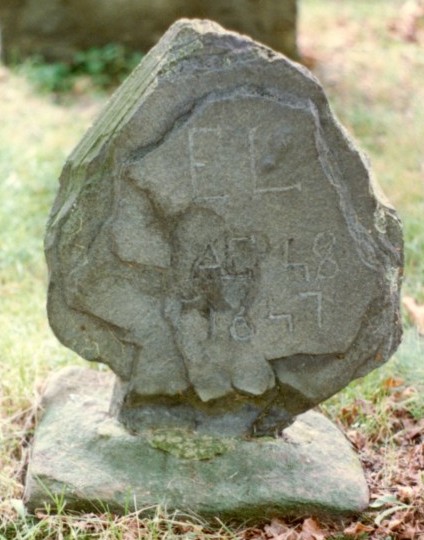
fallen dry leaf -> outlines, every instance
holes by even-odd
[[[326,536],[325,532],[324,532],[319,524],[316,520],[312,518],[308,518],[303,522],[302,529],[301,540],[325,540]]]
[[[344,529],[344,534],[354,536],[369,532],[373,532],[375,527],[366,525],[362,524],[364,523],[357,522],[353,523]]]
[[[366,436],[361,432],[359,430],[355,430],[351,429],[352,430],[348,430],[346,434],[348,438],[357,450],[362,450],[368,443]]]
[[[404,384],[404,380],[400,378],[396,377],[387,377],[382,383],[383,388],[386,389],[390,389],[397,388],[403,385]]]
[[[415,326],[416,326],[420,335],[424,336],[424,305],[419,305],[413,297],[407,296],[403,296],[402,303]]]
[[[282,521],[278,519],[273,519],[270,524],[265,526],[264,530],[268,538],[275,540],[298,540],[298,535],[294,529],[286,524]]]

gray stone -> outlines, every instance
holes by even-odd
[[[59,500],[69,510],[97,511],[106,506],[119,513],[148,508],[159,503],[168,510],[192,511],[205,516],[239,519],[265,519],[276,515],[305,514],[348,514],[363,511],[368,503],[368,491],[359,462],[343,435],[321,414],[311,411],[303,415],[278,438],[258,438],[251,440],[201,435],[183,430],[149,430],[140,435],[129,433],[107,412],[113,383],[110,374],[76,368],[68,368],[51,379],[44,396],[44,413],[36,433],[26,484],[25,501],[32,513],[48,504],[54,509]]]
[[[233,30],[246,34],[293,58],[297,58],[296,33],[297,8],[295,0],[216,0],[210,2],[200,0],[104,0],[70,0],[0,0],[0,23],[2,32],[3,58],[10,61],[39,53],[49,60],[71,61],[77,51],[93,47],[105,46],[110,43],[120,43],[131,49],[142,51],[149,50],[173,22],[182,17],[210,18]]]
[[[207,434],[265,434],[288,426],[296,415],[306,411],[387,360],[400,342],[399,285],[402,261],[401,227],[394,211],[382,198],[361,154],[333,116],[319,82],[306,69],[267,48],[208,21],[182,21],[175,23],[117,92],[67,161],[61,177],[61,187],[50,217],[45,245],[50,274],[48,305],[50,323],[60,341],[88,360],[107,363],[117,375],[111,410],[128,427],[135,430],[174,426]]]

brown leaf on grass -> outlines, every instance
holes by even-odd
[[[343,426],[350,426],[356,422],[358,418],[369,415],[372,415],[373,411],[372,403],[362,399],[356,399],[350,404],[342,408],[339,413],[338,416]]]
[[[339,417],[343,423],[345,425],[349,426],[353,424],[356,420],[358,418],[359,410],[355,403],[354,403],[348,407],[342,407],[339,413]]]
[[[291,527],[284,523],[278,519],[273,519],[270,524],[265,526],[264,530],[268,538],[274,540],[298,540],[299,536],[295,530]]]
[[[424,418],[417,421],[408,417],[403,420],[403,429],[395,435],[394,440],[399,444],[414,441],[419,444],[424,438]]]
[[[323,530],[320,525],[315,519],[311,518],[306,518],[303,523],[301,533],[301,540],[325,540],[327,536]]]
[[[409,316],[413,323],[417,328],[420,335],[424,336],[424,305],[419,305],[413,297],[407,296],[403,296],[402,303],[408,313]]]
[[[362,450],[368,443],[366,436],[361,432],[359,430],[355,430],[351,429],[352,430],[348,430],[346,434],[348,438],[353,445],[357,450]]]
[[[373,532],[375,527],[366,525],[360,522],[356,522],[351,524],[347,527],[343,531],[345,535],[354,536],[369,532]]]
[[[396,377],[387,377],[382,383],[383,388],[386,389],[390,389],[397,388],[403,385],[404,384],[404,380],[400,378]]]

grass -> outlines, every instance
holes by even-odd
[[[69,540],[77,539],[82,540],[94,539],[111,540],[156,540],[164,538],[172,539],[183,538],[187,540],[201,538],[205,540],[219,540],[223,538],[234,539],[240,538],[240,529],[235,527],[231,530],[224,524],[218,521],[213,527],[194,515],[189,516],[177,513],[170,514],[159,507],[147,510],[154,512],[152,517],[144,517],[145,512],[141,511],[122,517],[115,516],[106,512],[102,513],[85,515],[74,515],[63,512],[52,514],[47,511],[36,516],[27,516],[23,508],[16,503],[17,519],[8,523],[7,528],[3,529],[4,538],[18,540],[55,540],[59,538]],[[0,539],[2,531],[0,525]]]
[[[188,519],[157,509],[155,517],[147,518],[142,513],[122,518],[103,512],[96,515],[76,515],[46,511],[38,516],[27,516],[20,501],[25,463],[36,414],[35,406],[46,375],[62,366],[83,362],[57,342],[49,329],[44,306],[47,279],[42,246],[45,224],[57,187],[57,179],[66,157],[87,128],[105,100],[104,95],[94,92],[92,84],[74,87],[74,91],[62,95],[39,93],[25,76],[24,69],[16,73],[0,67],[0,299],[0,539],[62,539],[205,538],[224,539],[273,538],[273,530],[295,531],[297,535],[286,539],[301,538],[306,521],[293,523],[274,522],[274,526],[234,527],[217,522],[212,526],[192,516]],[[355,136],[370,158],[376,177],[400,214],[404,224],[406,248],[404,292],[424,302],[424,156],[422,150],[424,135],[424,64],[421,45],[405,42],[389,29],[399,10],[400,0],[301,0],[300,45],[325,87],[333,108],[340,119]],[[408,434],[424,417],[424,343],[405,319],[406,331],[404,342],[395,357],[379,370],[352,384],[322,406],[326,413],[343,427],[360,452],[370,472],[369,477],[375,497],[389,495],[412,509],[419,497],[405,499],[399,483],[402,462],[416,450],[416,438],[406,447],[398,433]],[[390,538],[392,533],[382,530],[396,514],[396,509],[376,527],[374,523],[375,515],[397,507],[395,503],[385,503],[380,509],[362,516],[356,537]],[[342,532],[355,524],[344,523],[323,529],[327,537],[350,538]],[[371,468],[379,464],[378,472]]]
[[[36,56],[26,59],[20,63],[16,63],[15,69],[31,81],[38,91],[47,92],[68,92],[72,90],[87,91],[90,86],[92,90],[107,89],[122,82],[127,75],[140,61],[142,53],[132,52],[122,45],[114,43],[110,43],[102,47],[94,47],[84,51],[76,52],[71,59],[66,62],[45,63],[42,57]]]

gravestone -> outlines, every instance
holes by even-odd
[[[400,342],[399,285],[402,260],[402,238],[398,217],[379,192],[359,151],[332,115],[320,84],[306,69],[267,48],[206,20],[176,22],[117,92],[69,158],[62,173],[60,189],[48,223],[46,253],[50,273],[48,308],[50,324],[60,341],[88,360],[105,363],[117,374],[112,388],[108,374],[86,375],[70,370],[49,384],[45,399],[46,413],[39,428],[28,477],[26,498],[31,509],[43,500],[43,485],[64,487],[75,507],[98,498],[121,510],[129,493],[144,505],[164,502],[174,508],[181,504],[202,513],[245,517],[247,507],[250,515],[304,511],[339,512],[358,511],[367,504],[366,484],[344,438],[324,419],[309,409],[387,360]],[[75,476],[75,461],[87,470],[102,469],[99,484],[87,486],[87,475]],[[72,453],[72,471],[66,464],[66,453]],[[310,488],[319,481],[320,493]],[[58,430],[58,446],[51,445]]]

